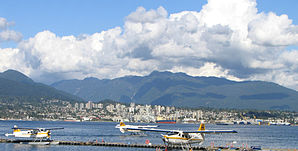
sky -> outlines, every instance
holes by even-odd
[[[54,0],[31,0],[25,1],[11,0],[0,2],[0,73],[10,69],[18,70],[36,81],[48,84],[67,79],[83,79],[87,77],[96,77],[100,79],[110,79],[130,75],[145,76],[155,70],[160,71],[183,72],[193,76],[210,76],[221,77],[236,81],[251,80],[258,80],[274,82],[286,87],[298,90],[298,0],[183,0],[131,0],[127,1],[117,0],[90,0],[86,1],[78,0],[66,0],[62,1]]]

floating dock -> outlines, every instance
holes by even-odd
[[[125,143],[105,142],[94,142],[74,141],[56,141],[52,140],[48,141],[43,141],[23,140],[5,139],[0,139],[0,143],[11,143],[28,144],[39,145],[37,144],[44,145],[46,144],[44,143],[45,142],[50,142],[46,145],[72,145],[89,146],[96,146],[115,147],[120,147],[139,148],[150,148],[158,150],[177,149],[185,150],[186,148],[187,147],[175,146],[166,146],[162,144],[129,144]],[[191,148],[192,150],[205,151],[212,151],[225,150],[229,150],[229,148],[225,147],[208,147],[192,146]],[[245,150],[242,148],[236,148],[232,150]],[[247,151],[252,151],[252,149],[244,149]]]

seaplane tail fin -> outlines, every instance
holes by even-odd
[[[20,132],[22,130],[18,129],[14,129],[13,132]]]
[[[125,126],[124,122],[120,122],[120,126]]]
[[[13,129],[12,127],[13,131],[14,132],[20,132],[20,130],[17,125],[14,125]]]
[[[204,131],[205,129],[205,124],[202,122],[200,125],[199,129],[197,130],[200,131]]]

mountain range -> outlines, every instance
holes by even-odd
[[[298,92],[271,82],[257,81],[244,81],[240,82],[228,80],[223,78],[211,77],[198,77],[190,76],[184,73],[159,72],[155,71],[146,76],[128,76],[112,79],[99,79],[91,77],[80,80],[65,80],[54,83],[50,86],[40,83],[35,82],[24,74],[14,70],[8,70],[0,74],[0,101],[21,101],[38,102],[44,99],[57,99],[71,101],[101,101],[107,99],[125,103],[133,102],[142,104],[161,105],[181,107],[201,107],[220,108],[243,109],[274,110],[285,110],[298,111]]]
[[[287,110],[298,111],[298,92],[271,82],[257,81],[246,81],[238,82],[216,77],[196,77],[190,76],[184,73],[161,72],[155,71],[147,76],[128,76],[112,79],[108,79],[86,78],[82,80],[65,80],[54,83],[51,86],[57,89],[64,91],[82,98],[87,101],[98,101],[106,99],[109,99],[125,103],[133,102],[142,104],[163,105],[181,107],[200,107],[223,108],[245,109],[274,110]]]
[[[26,102],[40,102],[41,100],[50,99],[57,99],[71,101],[82,101],[82,99],[78,97],[60,90],[58,90],[50,86],[41,83],[37,83],[25,75],[20,72],[13,70],[8,70],[0,74],[0,101],[14,101],[15,104],[17,102],[15,101]]]

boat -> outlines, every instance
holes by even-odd
[[[162,123],[175,124],[176,122],[177,121],[173,118],[171,118],[161,117],[159,116],[157,117],[155,122],[158,123]]]
[[[287,122],[269,122],[268,125],[272,125],[285,126],[290,126],[291,124]]]
[[[194,118],[185,118],[181,121],[184,123],[196,123],[198,121]]]
[[[162,123],[175,124],[176,122],[176,120],[156,120],[156,123]]]
[[[251,125],[251,122],[249,121],[234,121],[234,124],[243,125]]]
[[[38,141],[34,142],[36,141],[32,142],[20,142],[20,144],[24,144],[37,145],[48,145],[51,143],[48,141],[44,142],[46,141],[40,141],[42,142]]]
[[[218,125],[233,125],[234,123],[229,121],[223,120],[221,121],[219,121],[214,124]]]
[[[222,122],[216,122],[216,125],[230,125],[230,124]]]

